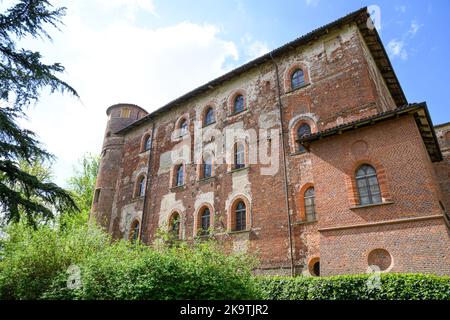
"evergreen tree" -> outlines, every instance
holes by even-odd
[[[24,214],[29,223],[33,224],[42,219],[47,220],[54,217],[54,209],[60,212],[76,210],[76,205],[69,193],[55,184],[41,179],[32,173],[27,172],[21,168],[20,161],[24,160],[31,164],[40,159],[52,160],[53,156],[42,147],[33,132],[22,128],[17,123],[18,119],[25,117],[26,108],[32,103],[38,101],[41,90],[49,87],[51,92],[57,91],[66,92],[78,97],[77,92],[69,85],[55,75],[64,71],[64,67],[58,63],[48,65],[43,63],[40,53],[17,47],[17,41],[29,36],[44,39],[51,39],[48,33],[44,30],[45,26],[59,27],[66,8],[54,8],[47,0],[18,0],[15,4],[0,15],[0,213],[7,222],[17,222]]]

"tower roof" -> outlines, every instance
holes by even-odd
[[[106,109],[106,114],[109,115],[110,111],[115,108],[124,107],[136,108],[148,115],[148,112],[146,110],[139,106],[134,104],[126,103],[120,103],[112,105]]]

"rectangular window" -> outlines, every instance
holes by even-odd
[[[121,111],[121,118],[129,118],[131,113],[131,110],[128,108],[122,108]]]
[[[315,208],[314,197],[308,197],[310,198],[305,198],[305,206],[306,220],[309,221],[314,221],[316,220],[315,213]]]
[[[98,203],[100,195],[100,189],[96,189],[94,195],[94,203]]]
[[[241,231],[246,229],[246,214],[245,210],[238,210],[236,213],[236,231]]]

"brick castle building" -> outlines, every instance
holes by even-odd
[[[384,272],[414,272],[450,274],[450,123],[434,127],[425,103],[408,103],[377,32],[373,29],[366,7],[303,36],[184,95],[151,113],[133,104],[119,104],[109,107],[106,112],[108,117],[91,217],[117,238],[138,238],[145,243],[152,243],[158,230],[169,230],[177,237],[186,241],[211,237],[217,239],[229,250],[256,254],[261,260],[260,273],[323,275],[365,273],[369,265],[376,265]]]

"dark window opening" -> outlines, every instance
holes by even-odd
[[[184,183],[184,170],[183,165],[179,165],[177,168],[176,173],[176,186],[182,186]]]
[[[381,193],[378,182],[376,170],[372,166],[365,164],[358,169],[356,173],[356,183],[359,196],[359,204],[362,205],[377,204],[382,202]]]
[[[94,195],[94,203],[98,203],[100,195],[100,189],[96,189]]]
[[[244,111],[244,97],[242,95],[238,95],[234,100],[234,110],[233,108],[234,113],[238,113]]]
[[[146,151],[150,150],[152,141],[151,142],[151,138],[152,137],[148,136],[145,141],[144,147],[144,151]]]
[[[139,236],[139,229],[140,227],[139,222],[136,221],[132,226],[130,233],[130,237],[129,239],[134,242],[138,240]]]
[[[304,73],[302,69],[298,69],[292,74],[291,79],[291,87],[293,90],[298,88],[302,87],[305,83]]]
[[[212,177],[212,159],[210,157],[206,157],[208,158],[204,159],[203,170],[203,178],[207,178]]]
[[[141,177],[139,181],[138,190],[138,195],[139,197],[143,197],[145,193],[145,177]]]
[[[205,115],[205,119],[204,124],[206,126],[211,124],[215,122],[214,110],[210,106],[207,111]]]
[[[234,169],[238,169],[246,167],[245,166],[245,149],[243,144],[239,143],[235,145],[234,160]]]
[[[237,205],[235,211],[235,231],[239,231],[246,230],[246,207],[243,201],[240,201]]]
[[[174,237],[175,236],[178,240],[180,237],[180,217],[178,213],[175,213],[172,217],[171,222],[170,231]]]
[[[301,139],[306,136],[311,134],[311,128],[308,124],[304,123],[305,124],[300,125],[297,130],[297,139]],[[306,150],[304,146],[299,143],[298,146],[298,151],[301,152],[305,152]]]
[[[307,221],[314,221],[316,220],[315,207],[315,197],[314,188],[312,187],[306,190],[304,194],[305,212],[305,216]]]
[[[320,276],[320,262],[318,261],[314,263],[312,270],[313,275],[316,276]]]
[[[188,124],[186,120],[187,119],[183,119],[180,125],[180,136],[182,136],[186,134],[187,134],[188,130]]]
[[[205,208],[202,213],[201,218],[201,235],[205,235],[208,234],[210,226],[210,212],[209,208]]]

